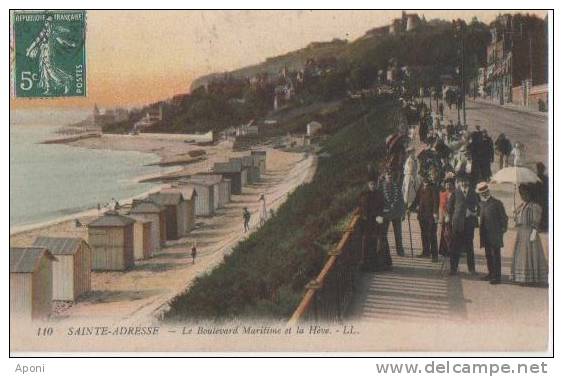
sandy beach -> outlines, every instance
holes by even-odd
[[[260,182],[244,187],[242,195],[232,195],[232,201],[210,218],[196,218],[196,228],[186,237],[169,243],[152,258],[137,262],[135,267],[125,272],[93,272],[92,277],[92,291],[73,304],[56,304],[51,322],[68,324],[78,320],[80,324],[107,321],[118,324],[135,323],[155,323],[169,300],[187,288],[194,278],[213,269],[232,249],[239,241],[248,235],[243,233],[242,207],[248,207],[252,215],[251,221],[252,231],[258,228],[259,194],[265,193],[268,210],[276,210],[284,201],[288,194],[301,184],[312,180],[316,165],[316,158],[299,153],[289,153],[266,147],[268,157],[267,170]],[[69,144],[78,147],[114,150],[132,150],[149,153],[156,153],[162,160],[171,159],[202,147],[188,144],[178,140],[163,140],[149,138],[105,135],[100,138],[83,139]],[[87,227],[76,227],[74,219],[60,222],[55,221],[47,225],[12,234],[10,238],[11,247],[29,245],[40,235],[87,238]],[[206,160],[197,163],[176,167],[178,171],[191,174],[208,170],[212,164],[245,153],[233,152],[230,143],[224,142],[214,146],[205,146]],[[97,210],[93,210],[78,218],[85,225],[97,217]],[[198,258],[193,265],[189,251],[194,240],[198,246]]]

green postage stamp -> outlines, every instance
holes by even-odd
[[[86,77],[85,38],[86,10],[62,10],[58,11],[13,11],[12,46],[15,52],[15,59],[12,72],[13,76],[13,91],[16,97],[32,98],[86,96]]]

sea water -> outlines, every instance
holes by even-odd
[[[79,148],[61,144],[40,144],[40,142],[57,136],[54,132],[58,127],[20,125],[10,125],[10,227],[46,222],[57,218],[74,214],[97,207],[98,203],[104,204],[110,202],[112,198],[119,200],[139,195],[155,187],[154,183],[137,183],[137,177],[160,172],[159,167],[143,165],[159,161],[158,156],[139,152],[98,150]]]

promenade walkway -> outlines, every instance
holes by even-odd
[[[504,236],[505,247],[502,251],[502,284],[495,286],[479,279],[487,273],[484,251],[479,248],[479,232],[476,228],[474,243],[478,276],[468,275],[465,257],[460,260],[460,275],[448,276],[449,264],[441,258],[438,263],[432,263],[430,259],[415,257],[422,252],[420,230],[415,214],[411,214],[412,256],[410,243],[408,221],[402,222],[403,242],[406,256],[397,257],[391,228],[388,236],[393,260],[393,271],[363,274],[358,292],[351,307],[350,318],[366,328],[374,327],[378,334],[377,341],[384,344],[376,347],[385,350],[409,350],[448,351],[452,350],[477,351],[544,351],[547,346],[550,313],[549,304],[549,289],[523,286],[511,283],[509,275],[516,232],[512,227]],[[487,128],[494,138],[500,132],[505,132],[509,135],[522,137],[523,125],[517,124],[517,129],[505,129],[506,117],[520,115],[498,107],[486,106],[484,115],[490,119],[497,111],[502,123],[487,121]],[[492,194],[502,200],[509,216],[512,210],[512,188],[505,185],[493,185]],[[547,142],[547,124],[528,124],[528,132],[538,135]],[[471,121],[484,123],[483,114],[476,113],[482,106],[474,103],[468,117]],[[548,255],[548,234],[541,234],[544,250]],[[446,114],[446,120],[457,118],[457,113],[451,111]],[[535,156],[541,155],[530,142],[530,153]]]

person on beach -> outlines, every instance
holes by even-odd
[[[508,223],[508,219],[503,205],[501,201],[491,196],[488,184],[484,181],[477,184],[476,193],[480,196],[479,209],[479,222],[480,246],[485,249],[488,273],[482,280],[487,280],[492,284],[501,284],[501,249],[503,246],[503,234],[507,231]]]
[[[267,219],[268,215],[266,207],[266,202],[264,194],[262,193],[259,198],[260,203],[261,201],[260,216],[260,226],[263,226],[265,223]]]
[[[519,185],[519,192],[523,202],[517,209],[515,215],[515,222],[517,230],[516,241],[514,245],[513,258],[511,269],[511,277],[514,282],[523,284],[538,285],[546,285],[548,281],[548,264],[545,257],[542,244],[538,232],[541,220],[541,206],[532,201],[531,187],[525,185]]]
[[[251,215],[247,207],[244,207],[243,211],[244,229],[244,233],[246,233],[248,232],[250,228],[249,226]]]
[[[192,260],[192,264],[195,264],[195,260],[197,255],[197,249],[195,241],[192,245],[191,252]]]
[[[377,189],[377,182],[371,178],[368,184],[368,189],[361,194],[359,202],[360,226],[362,237],[362,259],[361,270],[372,272],[391,269],[392,263],[386,236],[383,228],[384,218],[384,203],[385,201],[383,193]]]

